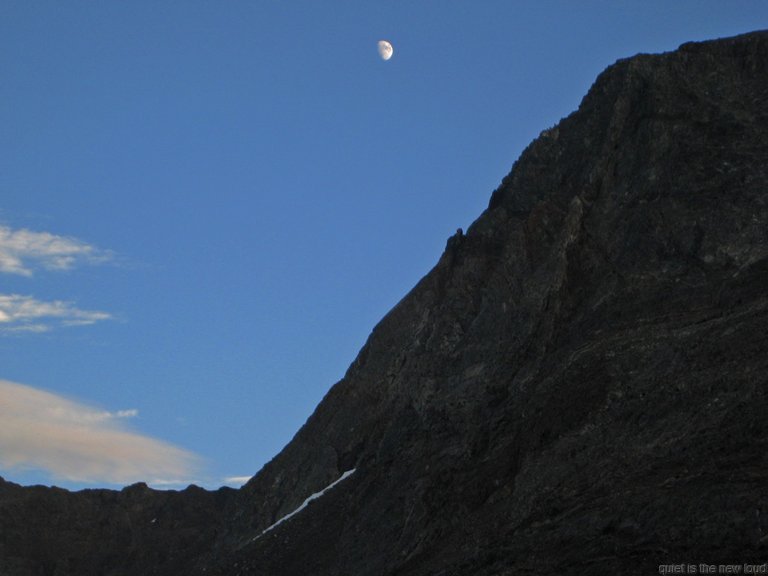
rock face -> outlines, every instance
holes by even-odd
[[[159,493],[142,488],[81,493],[0,485],[0,574],[91,574],[352,575],[653,574],[661,564],[761,564],[768,553],[768,184],[768,31],[729,39],[684,45],[674,53],[621,60],[601,74],[577,111],[533,141],[492,196],[488,208],[466,233],[453,236],[436,267],[381,321],[343,379],[334,386],[290,444],[240,491]],[[162,510],[172,510],[180,529],[154,534]],[[263,532],[350,470],[354,471],[290,518]]]
[[[118,492],[109,490],[87,490],[73,493],[62,489],[37,486],[25,488],[0,479],[0,575],[5,576],[113,575],[134,574],[159,575],[188,573],[195,564],[195,551],[207,549],[220,531],[226,504],[236,491],[225,488],[212,493],[195,487],[179,492],[150,490],[145,484],[136,484]]]

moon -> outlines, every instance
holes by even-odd
[[[379,40],[378,43],[378,52],[380,57],[385,61],[389,60],[393,54],[393,47],[391,43],[385,40]]]

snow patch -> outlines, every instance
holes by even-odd
[[[320,491],[311,495],[297,508],[288,514],[284,516],[265,529],[257,536],[252,539],[253,542],[282,523],[286,521],[306,508],[310,502],[319,498],[338,484],[353,474],[357,469],[352,469],[347,471],[346,471],[336,480]]]

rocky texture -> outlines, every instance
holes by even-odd
[[[599,77],[577,111],[533,141],[492,196],[488,208],[466,233],[452,237],[439,263],[379,324],[341,382],[335,385],[291,443],[238,493],[146,495],[132,512],[143,519],[132,532],[116,520],[128,505],[125,493],[84,495],[5,487],[0,494],[0,551],[20,567],[40,553],[54,563],[7,574],[151,574],[152,559],[140,566],[130,552],[146,549],[167,574],[277,575],[658,574],[658,564],[761,563],[768,553],[768,257],[768,33],[760,32],[731,39],[684,45],[674,53],[620,60]],[[81,520],[68,538],[88,548],[98,538],[102,555],[81,570],[55,560],[63,554],[45,530],[24,532],[23,524],[63,520],[40,501],[89,501],[71,512]],[[172,502],[179,507],[179,521],[189,528],[189,540],[154,541],[145,518]],[[284,523],[263,531],[352,468],[355,472]],[[161,559],[162,550],[186,550],[185,565]],[[24,519],[7,511],[29,510]]]
[[[23,487],[0,479],[0,576],[116,575],[135,574],[153,575],[188,574],[194,565],[199,551],[208,549],[220,531],[226,506],[236,491],[226,488],[212,493],[193,486],[181,492],[151,490],[144,484],[135,484],[120,491],[102,490],[85,490],[73,493],[59,488]]]

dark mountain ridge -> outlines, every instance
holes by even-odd
[[[240,490],[157,492],[138,485],[121,491],[74,492],[0,484],[0,574],[152,574],[353,575],[649,574],[663,564],[762,564],[768,552],[768,400],[768,31],[728,39],[683,45],[675,52],[622,59],[600,75],[576,112],[545,132],[527,148],[491,198],[488,209],[466,231],[451,238],[437,266],[378,324],[343,379],[333,387],[289,445]],[[276,523],[353,469],[352,473],[284,522]]]

